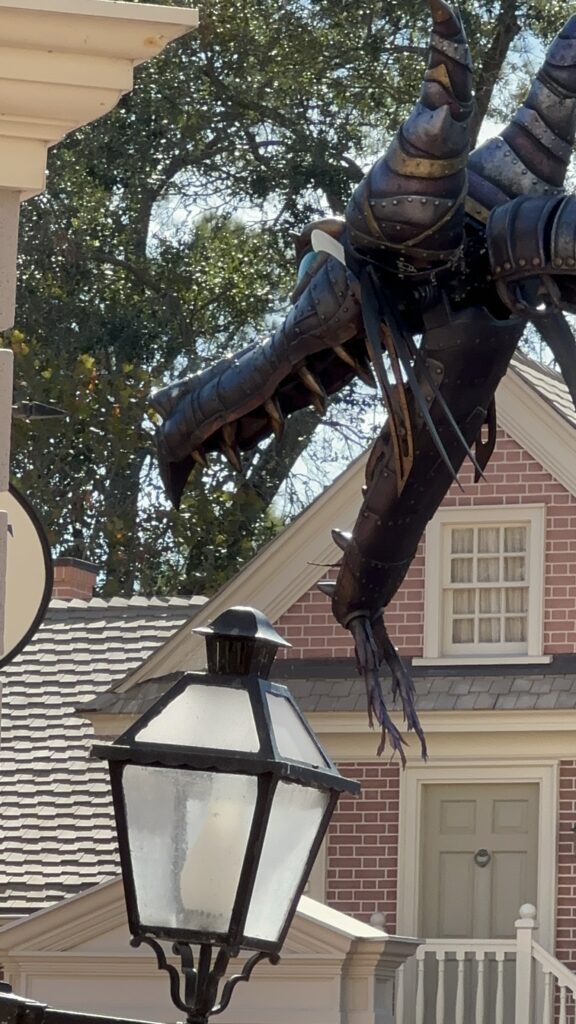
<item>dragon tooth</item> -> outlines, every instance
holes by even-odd
[[[196,449],[190,454],[195,463],[203,469],[208,469],[210,465],[209,461],[205,453],[200,449]]]
[[[342,346],[336,346],[334,349],[335,354],[345,363],[349,366],[355,369],[356,363],[354,359],[350,353]]]
[[[280,441],[283,435],[285,426],[285,420],[277,400],[273,398],[270,398],[264,404],[264,409],[270,420],[274,434],[277,440]]]
[[[236,428],[235,424],[227,423],[222,426],[221,431],[223,441],[220,446],[223,453],[228,461],[237,472],[242,472],[242,467],[239,450],[236,441]]]
[[[353,369],[358,377],[369,387],[374,388],[377,386],[369,364],[368,357],[354,356],[350,353],[342,346],[336,346],[334,349],[335,354],[345,363]]]
[[[242,473],[242,466],[238,449],[224,445],[221,445],[221,450],[230,464],[237,472]]]
[[[327,398],[326,393],[321,383],[314,376],[307,367],[303,366],[298,369],[298,375],[311,394],[312,405],[321,416],[325,413],[327,405]]]

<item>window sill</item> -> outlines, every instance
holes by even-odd
[[[549,654],[537,656],[523,655],[509,656],[499,655],[485,656],[451,657],[447,656],[429,657],[412,657],[412,666],[471,666],[504,665],[525,665],[550,664],[553,656]]]

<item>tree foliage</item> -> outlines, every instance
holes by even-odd
[[[6,338],[16,353],[17,397],[54,402],[68,414],[65,420],[15,425],[13,475],[38,507],[56,550],[94,560],[103,567],[104,593],[213,591],[279,528],[271,502],[313,436],[319,418],[309,409],[293,418],[281,449],[273,442],[247,459],[241,480],[218,458],[210,472],[195,476],[179,515],[162,500],[153,457],[154,422],[146,397],[165,381],[194,372],[223,353],[271,329],[283,314],[294,275],[290,234],[319,213],[342,211],[366,164],[383,146],[418,94],[426,54],[427,10],[421,0],[207,0],[202,4],[200,29],[139,70],[135,89],[111,115],[71,136],[50,154],[47,191],[23,206],[17,325]],[[461,7],[476,58],[479,122],[495,96],[500,117],[514,98],[512,87],[493,92],[502,75],[535,62],[539,40],[547,40],[570,12],[565,0],[467,0]],[[334,402],[330,416],[338,424],[354,420],[362,432],[371,400],[358,390]]]

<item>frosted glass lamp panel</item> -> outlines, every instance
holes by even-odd
[[[233,750],[244,752],[259,752],[260,746],[249,695],[246,691],[230,687],[213,686],[202,684],[192,684],[176,697],[153,719],[134,736],[139,741],[205,748]]]
[[[329,801],[327,793],[284,782],[279,782],[275,795],[244,932],[248,937],[274,941],[278,938],[300,882]]]
[[[143,923],[158,924],[173,928],[177,926],[177,908],[179,902],[174,883],[174,874],[169,869],[172,857],[171,840],[178,814],[178,799],[176,789],[167,777],[172,773],[144,766],[127,765],[123,772],[122,781],[127,819],[128,837],[134,882],[140,919]]]
[[[257,798],[257,779],[238,775],[128,766],[123,775],[130,847],[141,922],[145,924],[189,930],[227,932],[247,846]],[[164,813],[164,807],[169,807],[170,813]]]
[[[274,736],[280,757],[283,759],[299,761],[309,765],[323,768],[330,764],[326,760],[319,746],[314,739],[308,732],[300,717],[289,700],[284,697],[267,693],[266,695]]]
[[[257,799],[257,778],[216,773],[208,776],[203,772],[197,776],[198,800],[188,800],[186,808],[186,841],[187,849],[180,878],[180,893],[185,913],[185,928],[225,932],[228,928],[246,852]],[[208,807],[203,789],[207,792],[209,786]]]

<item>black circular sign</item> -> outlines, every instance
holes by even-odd
[[[53,568],[49,544],[42,526],[35,512],[23,495],[11,483],[9,491],[0,496],[0,508],[8,513],[7,562],[5,593],[5,613],[3,645],[0,649],[0,667],[6,665],[25,647],[43,620],[51,596],[53,580]]]

